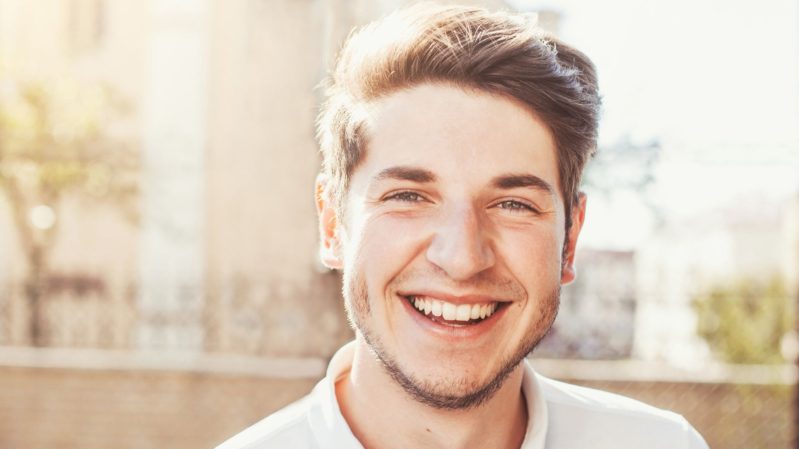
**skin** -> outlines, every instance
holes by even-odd
[[[369,106],[366,155],[352,173],[343,216],[338,213],[324,177],[317,181],[317,202],[322,240],[321,257],[327,267],[344,270],[345,305],[356,328],[355,358],[350,372],[336,382],[337,397],[346,421],[365,448],[518,448],[523,441],[528,418],[521,386],[523,370],[520,361],[548,331],[556,315],[560,285],[574,280],[574,250],[584,218],[585,199],[582,195],[571,212],[573,223],[566,243],[565,217],[558,176],[556,150],[550,131],[533,113],[509,98],[443,84],[423,84],[388,96]],[[431,325],[405,302],[408,295],[436,296],[457,303],[504,302],[500,312],[477,331]]]

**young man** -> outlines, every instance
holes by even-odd
[[[274,414],[222,445],[219,449],[294,448],[351,448],[700,449],[708,446],[682,417],[615,395],[556,382],[536,374],[525,359],[549,329],[557,314],[560,286],[575,279],[574,252],[585,214],[585,196],[577,191],[583,166],[596,147],[599,98],[593,65],[582,53],[534,29],[520,16],[461,7],[427,6],[400,11],[357,32],[346,43],[333,74],[318,128],[325,165],[316,185],[323,261],[330,268],[343,270],[345,305],[357,338],[334,355],[326,376],[308,397]]]

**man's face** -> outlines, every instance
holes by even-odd
[[[548,129],[530,112],[511,100],[476,90],[466,90],[442,84],[425,84],[390,95],[371,106],[366,128],[366,155],[352,174],[345,204],[346,216],[334,219],[330,200],[321,204],[324,244],[323,257],[328,265],[343,269],[345,298],[350,319],[394,379],[417,400],[439,408],[466,408],[486,400],[550,328],[557,311],[560,285],[572,279],[573,246],[582,223],[583,200],[578,203],[568,249],[564,252],[565,217],[560,194],[555,144]]]

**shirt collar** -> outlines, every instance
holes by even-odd
[[[330,361],[325,378],[315,387],[313,393],[315,405],[310,411],[309,415],[310,425],[320,447],[329,447],[345,449],[363,449],[363,447],[353,434],[342,414],[336,398],[335,389],[336,381],[350,370],[353,361],[355,346],[355,342],[350,342],[338,350]],[[525,437],[521,449],[544,449],[548,420],[547,407],[541,387],[536,374],[526,358],[523,362],[524,371],[522,383],[522,389],[526,401],[528,413],[528,424]]]
[[[314,405],[309,412],[309,423],[320,448],[363,449],[363,447],[353,434],[342,414],[336,398],[335,387],[336,381],[350,370],[352,365],[355,347],[355,341],[346,344],[335,353],[328,366],[325,378],[317,384],[312,393]]]
[[[521,449],[544,449],[548,425],[548,413],[547,406],[543,392],[538,377],[528,359],[524,358],[523,367],[524,371],[522,383],[522,391],[525,396],[528,414],[528,424],[524,440]]]

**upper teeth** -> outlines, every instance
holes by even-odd
[[[421,311],[426,315],[441,316],[446,320],[465,321],[472,319],[485,318],[491,316],[497,308],[497,302],[478,304],[455,304],[432,298],[415,296],[411,298],[414,307]]]

